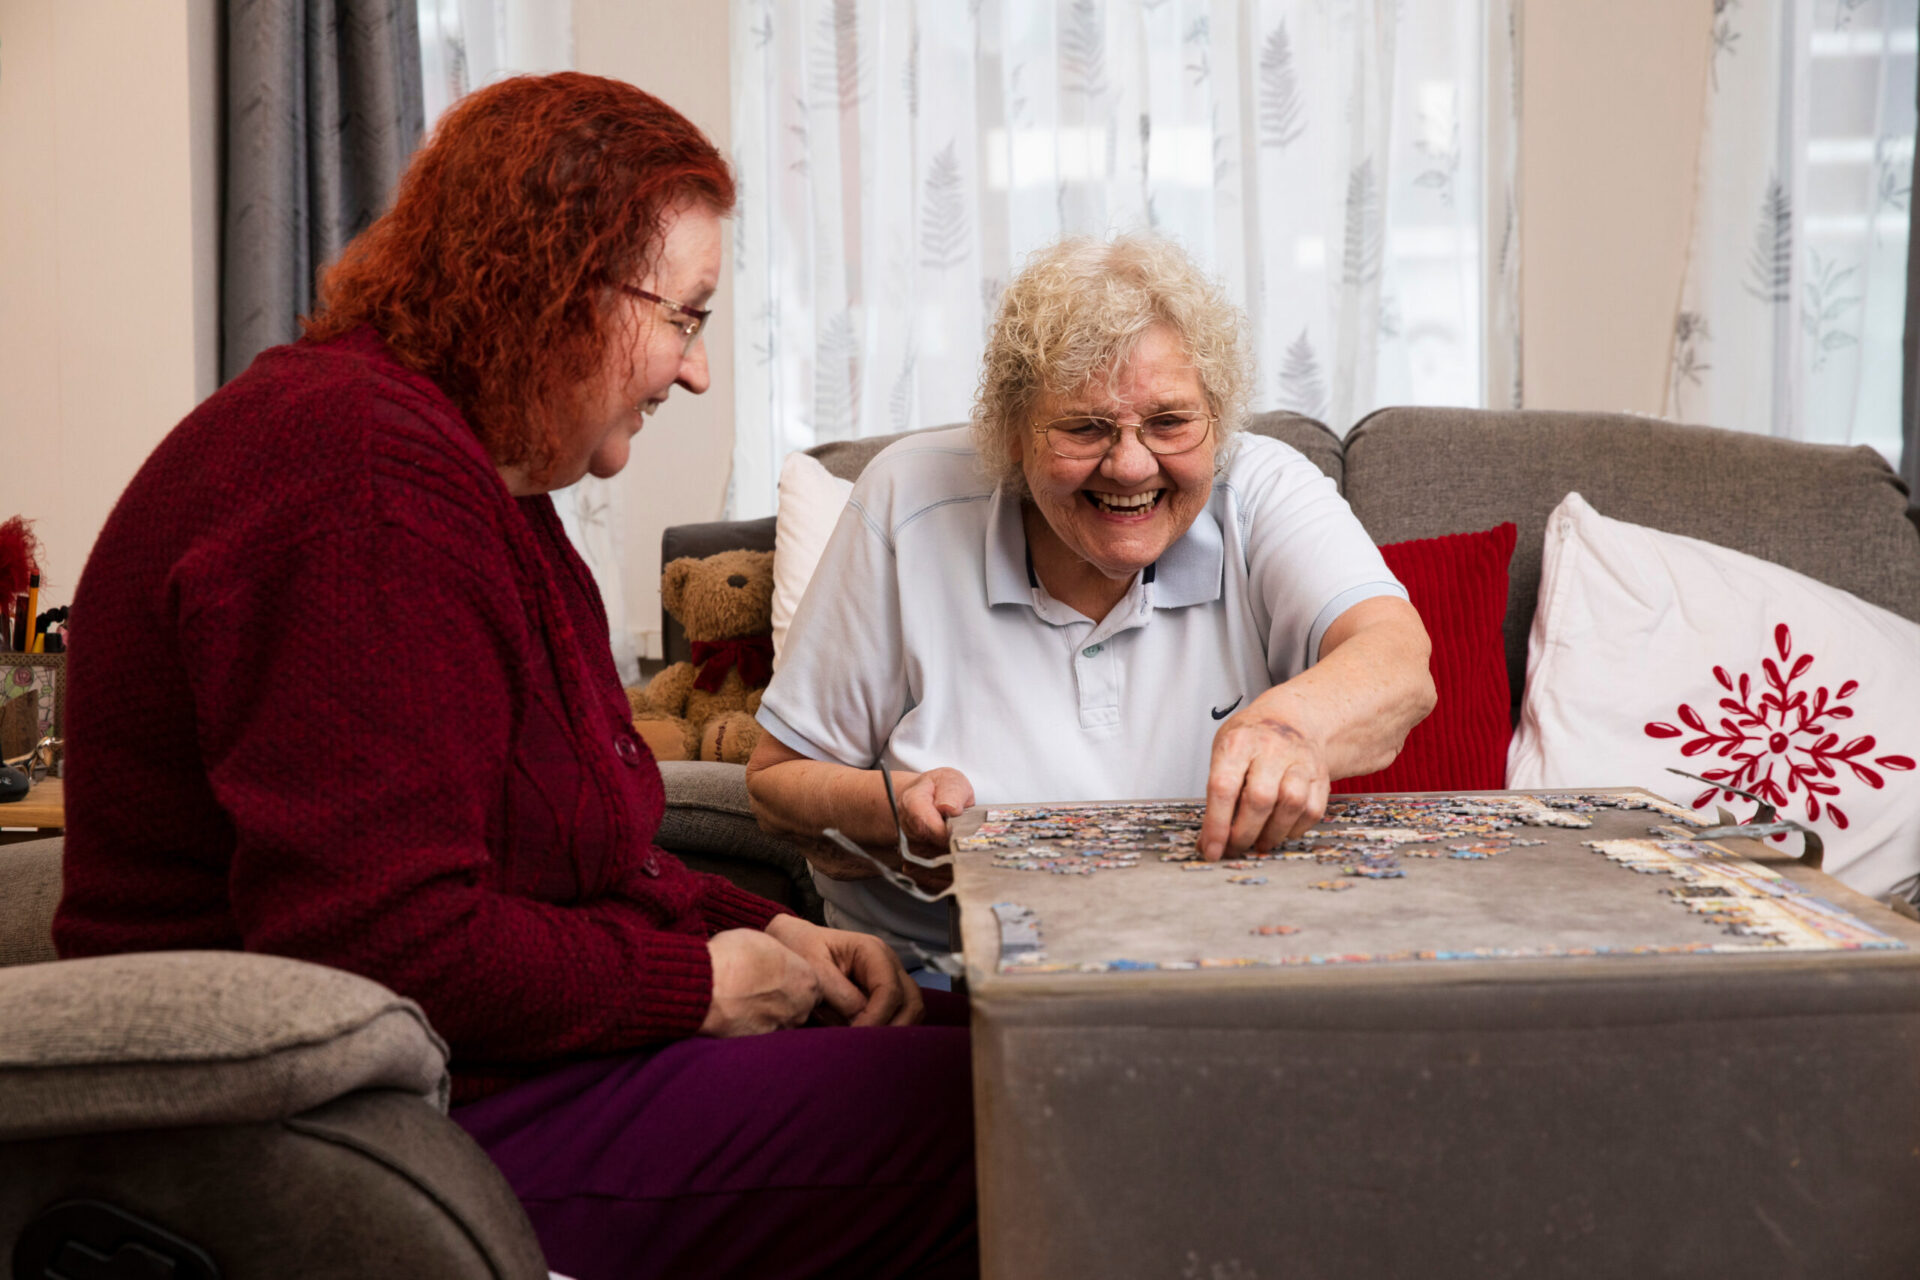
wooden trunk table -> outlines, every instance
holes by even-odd
[[[61,831],[65,824],[62,779],[48,776],[33,786],[27,795],[18,800],[0,805],[0,844],[43,838]]]
[[[1437,797],[1339,797],[1308,846],[1244,865],[1190,871],[1176,830],[1131,830],[1057,806],[1049,841],[998,819],[1028,806],[969,811],[955,827],[956,885],[972,1007],[983,1265],[987,1277],[1191,1277],[1207,1280],[1467,1276],[1920,1276],[1920,927],[1754,840],[1694,838],[1685,812],[1637,791]]]

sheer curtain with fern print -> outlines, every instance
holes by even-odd
[[[733,226],[737,420],[731,514],[771,512],[781,459],[810,444],[964,420],[973,398],[984,336],[1000,292],[1027,253],[1067,234],[1153,230],[1181,241],[1246,310],[1258,363],[1253,409],[1293,408],[1344,430],[1386,403],[1515,405],[1519,396],[1517,215],[1513,197],[1517,107],[1517,0],[733,0],[733,140],[742,200]]]
[[[1920,30],[1920,0],[1712,0],[1709,79],[1690,258],[1675,321],[1668,385],[1667,416],[1687,421],[1821,442],[1872,445],[1898,467],[1902,456],[1902,345],[1915,121],[1916,33]]]

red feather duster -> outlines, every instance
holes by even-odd
[[[39,542],[32,532],[32,523],[19,515],[0,523],[0,616],[11,617],[17,594],[28,590],[30,575],[39,572],[38,556],[40,552]]]

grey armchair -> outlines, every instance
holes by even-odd
[[[415,1004],[372,982],[322,966],[233,952],[153,953],[59,962],[51,942],[63,840],[0,845],[0,1253],[15,1280],[61,1277],[361,1277],[373,1275],[544,1280],[548,1273],[526,1216],[488,1157],[446,1115],[446,1049]],[[675,761],[663,766],[668,803],[657,841],[697,870],[719,873],[818,922],[822,911],[802,854],[753,823],[739,767]]]
[[[0,1136],[0,1253],[14,1278],[358,1277],[373,1275],[543,1280],[548,1273],[526,1215],[485,1153],[446,1117],[446,1049],[414,1003],[350,973],[281,958],[230,952],[149,953],[69,961],[54,959],[49,932],[59,884],[60,840],[0,846]]]

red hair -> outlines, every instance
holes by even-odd
[[[351,243],[321,277],[316,312],[302,321],[307,338],[323,341],[370,324],[405,365],[433,379],[460,407],[497,466],[519,466],[543,482],[552,470],[564,418],[601,369],[612,340],[608,285],[641,278],[655,263],[662,237],[662,214],[689,198],[725,215],[735,203],[735,186],[724,158],[694,125],[664,102],[624,82],[570,72],[508,79],[473,92],[450,108],[402,177],[393,207]]]

